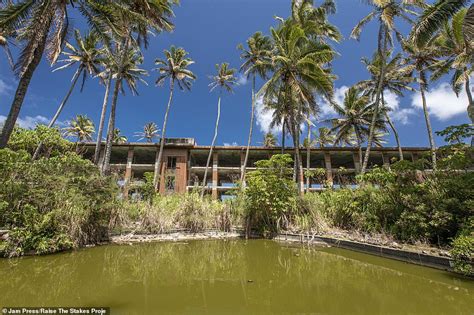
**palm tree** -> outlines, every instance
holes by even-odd
[[[0,29],[10,30],[16,34],[17,38],[21,39],[22,50],[15,68],[19,79],[18,84],[10,110],[0,137],[0,148],[4,148],[10,137],[18,117],[31,80],[36,69],[39,64],[46,48],[50,62],[55,63],[60,54],[71,24],[69,19],[71,15],[69,11],[75,9],[84,17],[91,29],[95,31],[104,42],[109,43],[112,37],[122,37],[133,32],[137,34],[137,42],[142,42],[146,45],[150,30],[155,30],[159,32],[172,29],[172,25],[169,20],[173,15],[171,5],[177,3],[177,0],[156,1],[128,0],[107,1],[106,6],[102,1],[92,0],[90,1],[20,1],[0,9]],[[126,18],[130,27],[124,28],[116,27]]]
[[[216,139],[217,139],[221,108],[221,103],[222,93],[225,91],[232,93],[233,91],[233,86],[238,85],[237,80],[235,76],[236,69],[230,68],[228,63],[221,63],[220,65],[216,64],[216,68],[217,74],[211,77],[211,82],[209,85],[211,92],[217,88],[219,89],[219,94],[217,106],[217,115],[214,134],[209,153],[204,174],[202,186],[201,199],[204,195],[205,189],[207,185],[207,175]]]
[[[147,85],[146,81],[141,78],[149,73],[145,70],[139,68],[139,65],[143,63],[143,57],[140,51],[136,48],[128,46],[126,40],[124,48],[121,44],[116,44],[115,54],[108,57],[112,60],[111,69],[115,80],[111,108],[108,124],[105,152],[102,170],[104,174],[108,173],[110,169],[110,159],[113,140],[113,133],[115,129],[115,120],[119,90],[124,94],[124,81],[128,86],[133,96],[134,95],[138,95],[137,82],[139,81]]]
[[[325,148],[325,147],[334,145],[335,138],[330,129],[326,127],[322,127],[318,128],[318,134],[314,134],[315,138],[314,143],[315,141],[315,145],[317,145],[321,148]]]
[[[420,47],[428,43],[435,34],[444,28],[445,24],[467,5],[472,1],[470,0],[437,0],[434,4],[426,8],[412,29],[410,37],[415,44]],[[466,15],[464,20],[460,20],[460,34],[464,33],[464,37],[468,38],[471,36],[467,41],[472,40],[474,25],[474,5],[471,5],[470,14]]]
[[[116,128],[115,128],[113,132],[112,139],[112,143],[117,144],[122,144],[127,142],[128,140],[128,138],[124,135],[122,135],[120,129]]]
[[[160,74],[155,84],[162,86],[166,80],[169,80],[170,86],[170,93],[168,103],[165,114],[163,124],[159,152],[157,160],[155,164],[154,181],[155,190],[158,191],[161,174],[161,164],[165,140],[165,135],[168,118],[173,96],[175,81],[181,90],[190,90],[193,82],[196,78],[193,72],[192,72],[187,68],[195,62],[186,56],[189,54],[182,48],[176,48],[175,46],[171,46],[170,50],[164,50],[166,60],[158,59],[155,60],[155,64],[161,66],[155,70],[158,70]]]
[[[71,137],[76,137],[76,153],[78,149],[78,142],[92,141],[92,135],[95,131],[94,125],[91,119],[90,119],[85,115],[77,115],[74,119],[70,121],[69,126],[64,129],[66,136]]]
[[[305,117],[315,115],[318,109],[314,94],[317,93],[329,99],[332,97],[334,76],[326,65],[334,58],[334,52],[329,45],[310,40],[302,28],[295,24],[291,20],[287,20],[277,29],[271,29],[275,49],[272,53],[274,70],[271,78],[264,84],[259,93],[263,94],[264,104],[274,104],[283,110],[279,111],[289,116],[274,122],[278,124],[287,121],[293,139],[295,150],[295,164],[294,177],[299,182],[299,175],[301,161],[299,147],[300,125]]]
[[[357,149],[358,147],[359,161],[361,166],[363,161],[362,152],[362,144],[364,141],[365,137],[369,135],[371,121],[375,108],[375,104],[371,103],[368,96],[361,94],[361,91],[355,87],[351,87],[345,94],[344,100],[342,106],[333,102],[334,109],[339,116],[340,117],[328,120],[333,124],[333,126],[330,132],[335,134],[334,142],[337,143],[343,141],[345,142],[355,134]],[[385,123],[381,116],[380,112],[376,121],[376,130],[385,130]]]
[[[103,72],[99,73],[100,82],[105,86],[105,90],[99,123],[99,126],[97,134],[96,143],[93,162],[97,165],[99,164],[100,153],[102,141],[102,137],[105,123],[105,119],[107,108],[110,89],[113,77],[112,68],[113,63],[110,57],[110,54],[104,54],[102,60]]]
[[[472,58],[474,45],[474,41],[467,41],[462,37],[458,35],[464,30],[461,21],[465,20],[468,9],[462,9],[453,16],[451,23],[447,23],[436,40],[435,45],[441,50],[441,54],[447,57],[436,65],[437,71],[434,71],[432,79],[436,79],[454,69],[454,73],[450,81],[454,92],[459,96],[460,91],[464,88],[468,98],[469,103],[467,109],[468,115],[474,125],[474,102],[470,86],[470,78],[473,73]],[[473,144],[474,138],[471,141]]]
[[[411,23],[410,15],[414,13],[413,8],[425,7],[424,0],[367,0],[368,4],[372,6],[373,10],[361,20],[357,24],[352,31],[351,37],[358,40],[364,26],[375,18],[379,19],[379,27],[377,45],[377,53],[380,57],[380,64],[379,81],[376,88],[374,109],[369,131],[368,143],[364,158],[362,165],[361,173],[364,173],[367,167],[374,135],[375,134],[377,121],[379,116],[381,97],[385,75],[386,57],[389,47],[393,42],[393,38],[392,33],[394,33],[399,41],[403,38],[395,25],[395,18],[401,18]]]
[[[268,132],[264,134],[263,145],[266,148],[271,148],[276,146],[277,145],[277,141],[275,135],[273,134],[274,133]]]
[[[100,72],[99,68],[102,52],[97,46],[99,42],[99,37],[93,32],[89,33],[83,38],[80,33],[80,31],[76,29],[74,35],[77,48],[73,46],[70,42],[66,42],[66,46],[71,52],[64,51],[63,53],[67,58],[59,61],[66,64],[53,70],[53,72],[71,67],[77,65],[77,68],[72,78],[71,85],[59,106],[55,114],[48,124],[48,128],[51,128],[57,120],[68,100],[79,78],[82,76],[81,91],[82,92],[88,75],[96,75]],[[42,143],[39,143],[33,155],[33,159],[37,159],[42,147]]]
[[[433,170],[436,169],[437,162],[436,153],[436,148],[427,105],[425,93],[428,87],[428,79],[426,73],[426,71],[433,67],[433,65],[437,63],[441,52],[433,39],[421,48],[411,42],[407,41],[403,43],[403,47],[407,55],[407,61],[412,64],[417,73],[416,81],[418,82],[421,96],[424,115],[429,139]]]
[[[385,99],[384,94],[386,90],[393,93],[398,96],[403,97],[404,90],[412,91],[416,90],[409,85],[413,81],[412,77],[413,67],[406,65],[401,54],[397,54],[390,60],[390,52],[387,52],[385,70],[385,75],[382,84],[381,99],[383,107],[381,111],[384,115],[386,120],[393,132],[397,145],[399,153],[399,159],[403,161],[403,154],[397,130],[388,113],[391,109],[385,104]],[[376,94],[379,80],[381,65],[380,66],[381,59],[378,54],[374,54],[372,61],[366,58],[362,58],[362,62],[372,77],[370,79],[359,82],[356,86],[364,91],[364,94],[370,97],[373,102],[376,97]]]
[[[241,172],[241,178],[240,180],[243,188],[245,183],[246,168],[248,160],[253,129],[255,109],[255,93],[256,79],[257,75],[263,79],[267,79],[267,74],[271,69],[271,56],[272,44],[270,38],[264,35],[260,32],[257,32],[247,40],[247,48],[244,48],[241,43],[238,47],[242,52],[240,56],[244,61],[239,70],[242,71],[247,78],[252,78],[251,110],[249,133],[245,157]]]
[[[139,137],[138,141],[145,140],[149,143],[152,143],[154,138],[159,138],[159,130],[157,126],[154,122],[149,122],[144,125],[143,130],[142,132],[137,132],[135,136]]]

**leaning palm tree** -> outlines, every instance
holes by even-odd
[[[85,115],[78,115],[73,119],[71,120],[69,124],[64,130],[65,136],[72,137],[76,137],[76,152],[78,149],[78,142],[91,141],[92,139],[92,135],[95,131],[94,125],[91,119],[90,119]]]
[[[100,154],[102,142],[102,137],[104,129],[105,124],[105,120],[108,102],[110,90],[113,78],[113,60],[110,54],[104,54],[102,58],[102,63],[103,71],[98,75],[100,79],[99,82],[105,86],[105,91],[100,115],[98,131],[97,130],[96,144],[93,161],[95,165],[99,165]]]
[[[125,46],[117,44],[114,55],[110,56],[112,63],[112,71],[115,81],[112,100],[110,113],[109,117],[105,150],[102,172],[104,174],[108,173],[110,169],[110,161],[113,139],[113,133],[115,129],[116,108],[117,106],[119,92],[125,93],[124,88],[124,83],[126,83],[131,91],[132,95],[138,95],[137,84],[139,81],[147,85],[147,82],[141,78],[149,73],[145,70],[138,67],[143,63],[143,56],[138,49],[127,45],[127,41],[125,41]]]
[[[460,11],[472,1],[470,0],[437,0],[434,4],[426,8],[412,29],[410,37],[415,44],[420,47],[429,42],[435,34],[443,29],[446,23],[456,15]],[[458,34],[464,34],[464,37],[472,40],[474,35],[474,5],[471,5],[470,14],[464,19],[459,21],[462,28]]]
[[[376,89],[373,115],[370,126],[369,131],[368,143],[363,162],[361,172],[364,173],[367,167],[373,140],[376,129],[376,125],[379,115],[382,91],[385,74],[386,57],[389,46],[393,44],[393,38],[392,33],[399,40],[403,39],[395,24],[395,18],[401,18],[411,23],[411,16],[414,12],[413,9],[418,8],[422,8],[426,6],[423,0],[368,0],[367,3],[372,6],[373,10],[361,20],[357,24],[352,31],[351,37],[358,40],[362,30],[365,25],[377,17],[379,24],[377,45],[377,53],[380,59],[380,66],[379,81]]]
[[[159,130],[157,126],[154,122],[149,122],[144,125],[143,130],[143,131],[135,133],[136,136],[139,137],[138,141],[145,140],[149,143],[152,143],[155,138],[159,138]]]
[[[436,151],[436,144],[435,146],[433,131],[431,125],[425,93],[428,87],[429,80],[427,77],[426,71],[428,70],[438,63],[438,59],[441,55],[441,51],[433,38],[433,39],[424,46],[420,48],[420,47],[410,41],[405,41],[403,44],[403,48],[406,53],[406,57],[409,63],[412,64],[416,71],[416,80],[419,85],[419,89],[422,100],[422,105],[429,139],[432,163],[433,169],[436,169],[437,164]]]
[[[154,181],[155,190],[158,192],[161,175],[161,164],[165,140],[165,135],[169,112],[171,107],[174,89],[174,85],[176,82],[181,90],[190,90],[193,82],[196,78],[193,72],[187,68],[195,62],[186,56],[189,54],[182,48],[177,48],[173,46],[168,50],[164,50],[166,60],[160,59],[156,59],[154,64],[161,66],[155,70],[159,71],[160,75],[156,81],[156,84],[162,86],[166,80],[169,80],[170,87],[170,91],[168,103],[164,117],[159,151],[157,160],[155,164]]]
[[[468,11],[465,7],[454,15],[451,22],[446,24],[439,35],[434,44],[439,48],[442,55],[447,57],[435,65],[436,68],[433,74],[432,80],[440,77],[454,69],[453,75],[450,81],[454,92],[458,95],[464,87],[469,103],[467,109],[468,115],[474,125],[474,102],[470,86],[470,78],[474,73],[474,69],[472,63],[474,44],[474,40],[468,41],[463,37],[458,35],[464,30],[461,21],[465,20]]]
[[[235,76],[236,70],[233,68],[229,68],[229,63],[221,63],[220,65],[216,64],[216,68],[217,74],[211,77],[211,82],[209,85],[211,93],[214,89],[219,89],[219,93],[217,107],[217,115],[214,134],[209,153],[204,174],[202,185],[201,199],[204,195],[207,184],[207,178],[208,170],[212,156],[213,151],[216,139],[217,139],[219,122],[220,118],[221,108],[221,103],[222,93],[225,91],[232,93],[233,91],[233,87],[238,84]]]
[[[401,54],[397,54],[391,59],[389,58],[390,52],[387,52],[384,78],[382,83],[381,100],[382,105],[381,110],[394,135],[397,145],[399,153],[399,159],[403,161],[403,154],[399,137],[397,130],[389,115],[390,109],[385,102],[385,91],[391,92],[396,95],[402,97],[404,96],[403,91],[416,91],[410,85],[413,81],[412,75],[413,71],[413,67],[406,64]],[[371,61],[367,58],[362,58],[362,62],[365,66],[372,78],[361,81],[355,86],[363,90],[364,94],[370,97],[373,102],[375,100],[379,81],[381,65],[380,66],[381,58],[376,53]]]
[[[339,117],[328,120],[333,124],[333,126],[330,133],[335,133],[335,137],[334,142],[337,143],[343,141],[347,142],[347,139],[351,138],[353,133],[355,134],[360,166],[363,162],[362,149],[362,144],[364,140],[369,134],[372,117],[375,109],[375,104],[371,103],[369,97],[362,94],[360,90],[355,87],[351,87],[345,94],[344,100],[342,106],[334,102],[333,105],[334,109]],[[381,114],[379,113],[376,125],[377,130],[385,131],[385,121],[381,118]]]
[[[81,92],[82,92],[88,75],[95,76],[100,72],[101,49],[98,48],[99,38],[94,32],[89,33],[82,37],[79,30],[76,29],[74,35],[76,43],[76,47],[69,42],[66,42],[66,46],[69,51],[64,51],[63,53],[66,57],[65,59],[57,61],[65,64],[53,70],[53,72],[75,66],[78,66],[72,78],[70,87],[59,105],[55,114],[48,124],[48,128],[51,128],[55,123],[63,110],[79,79],[82,77],[81,88]],[[37,159],[42,147],[42,143],[39,143],[33,155],[33,159]]]
[[[120,144],[127,143],[128,139],[125,135],[121,134],[121,133],[120,129],[116,128],[115,128],[113,132],[112,139],[112,143],[116,144]]]
[[[10,137],[18,117],[30,83],[34,73],[42,58],[44,51],[47,50],[50,63],[55,63],[60,54],[64,44],[66,36],[69,32],[71,11],[76,10],[84,17],[90,28],[96,31],[104,42],[110,43],[112,37],[122,37],[133,32],[139,40],[137,42],[147,43],[147,38],[151,29],[159,32],[171,30],[173,26],[169,20],[173,15],[171,7],[178,0],[157,1],[121,0],[104,2],[96,0],[88,1],[19,1],[0,9],[0,29],[11,30],[19,40],[22,49],[15,68],[19,78],[17,87],[10,110],[0,136],[0,148],[4,148]],[[128,28],[117,27],[122,23],[125,18],[129,24]]]
[[[277,144],[277,140],[274,134],[270,132],[266,132],[268,133],[265,133],[264,138],[262,143],[265,148],[272,148],[276,146]]]
[[[263,79],[267,79],[267,74],[271,69],[271,56],[272,44],[270,38],[264,35],[260,32],[257,32],[247,40],[247,44],[248,48],[245,48],[241,43],[238,47],[242,52],[240,57],[245,61],[240,68],[246,77],[252,79],[251,112],[249,132],[247,146],[244,161],[241,172],[241,179],[242,187],[244,187],[245,181],[246,171],[253,129],[255,110],[255,93],[256,79],[257,75]]]

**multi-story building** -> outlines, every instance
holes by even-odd
[[[160,193],[183,193],[202,185],[203,178],[210,146],[198,146],[193,138],[172,138],[166,139],[161,168]],[[154,172],[160,143],[124,143],[126,144],[113,144],[111,158],[111,168],[123,176],[122,182],[125,195],[133,192],[133,187],[138,187],[143,180],[145,172]],[[354,177],[360,170],[358,150],[352,147],[329,147],[325,148],[312,148],[310,156],[310,169],[314,170],[322,168],[326,170],[325,181],[326,185],[340,186],[341,184],[348,185],[347,181],[355,183]],[[207,190],[214,198],[218,198],[235,187],[236,180],[240,179],[246,148],[245,146],[215,146],[207,177]],[[388,167],[392,162],[398,159],[399,155],[397,148],[390,147],[372,148],[369,160],[369,167],[380,166]],[[254,163],[259,160],[270,158],[273,154],[281,154],[281,147],[264,148],[252,146],[250,150],[247,167],[248,171],[255,170]],[[429,152],[429,148],[407,147],[403,148],[404,159],[412,161]],[[90,143],[85,145],[85,157],[92,157],[95,148],[95,144]],[[310,183],[310,191],[315,191],[323,189],[323,185],[312,179]],[[303,166],[306,170],[306,149],[301,150]],[[285,153],[294,155],[294,148],[285,148]],[[302,185],[301,190],[307,187]],[[345,184],[341,182],[344,177]],[[104,154],[102,149],[101,158]],[[302,182],[306,183],[305,177]]]

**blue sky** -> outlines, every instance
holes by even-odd
[[[128,92],[119,98],[117,113],[117,127],[132,140],[136,141],[135,132],[140,131],[145,123],[153,121],[161,126],[169,91],[167,87],[155,87],[156,72],[150,70],[154,68],[154,59],[163,55],[162,50],[173,45],[184,47],[196,62],[191,68],[198,77],[191,92],[176,92],[168,124],[167,137],[194,137],[199,144],[211,144],[216,113],[217,93],[209,93],[209,76],[215,72],[214,64],[226,61],[236,68],[240,67],[239,51],[235,48],[257,30],[268,34],[271,26],[276,24],[274,15],[286,17],[290,14],[290,0],[182,0],[181,6],[175,8],[175,31],[152,38],[150,47],[144,52],[145,58],[144,68],[149,70],[148,86],[139,85],[140,96],[133,96]],[[340,55],[334,62],[334,72],[339,78],[335,83],[337,100],[341,100],[346,88],[367,77],[365,70],[359,59],[364,56],[371,56],[376,48],[377,22],[369,24],[363,34],[360,43],[349,38],[351,28],[371,9],[357,0],[338,0],[338,13],[330,18],[338,26],[344,37],[343,41],[335,46]],[[22,125],[31,126],[38,122],[48,122],[69,86],[73,70],[50,72],[53,68],[44,60],[34,76],[20,115]],[[222,116],[217,144],[246,144],[249,123],[251,87],[242,79],[234,94],[225,96],[222,102]],[[386,97],[394,110],[392,116],[399,131],[403,146],[427,146],[428,142],[425,124],[417,94],[408,93],[404,98]],[[469,122],[466,112],[467,102],[465,95],[458,99],[451,91],[445,82],[449,78],[445,78],[439,82],[433,84],[427,96],[434,131],[440,130],[449,125]],[[83,93],[76,89],[59,120],[64,122],[79,114],[86,114],[98,124],[104,90],[95,79],[88,79]],[[3,55],[0,60],[0,121],[7,115],[15,87],[15,81]],[[268,130],[268,115],[259,112],[253,142],[256,146],[262,140],[263,131]],[[332,117],[331,109],[323,103],[321,119]],[[75,17],[74,26],[80,28],[84,27],[80,18]],[[399,21],[401,30],[406,34],[409,30],[408,26]],[[387,135],[388,145],[394,145],[393,136]],[[442,140],[437,137],[437,144],[442,144]]]

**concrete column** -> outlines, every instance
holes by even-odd
[[[213,154],[213,158],[212,177],[212,197],[213,199],[217,199],[218,197],[218,192],[217,188],[218,184],[218,154],[219,153],[215,152]]]
[[[330,152],[324,152],[324,157],[326,172],[327,181],[329,186],[332,186],[333,184],[333,179],[332,168],[331,157]]]
[[[383,153],[382,152],[383,167],[389,169],[390,167],[390,159],[388,155]]]
[[[245,150],[241,150],[240,153],[240,172],[241,176],[242,176],[244,161],[245,163],[245,156],[246,152]]]
[[[353,155],[354,166],[356,171],[356,173],[360,173],[361,167],[359,159],[359,154],[358,152],[354,152]]]
[[[132,174],[132,167],[134,152],[134,148],[135,147],[131,146],[128,151],[126,168],[124,180],[123,194],[125,198],[128,198],[128,188],[131,180]]]

